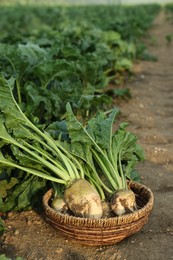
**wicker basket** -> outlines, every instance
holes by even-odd
[[[132,213],[117,217],[105,218],[97,219],[81,218],[67,215],[57,212],[49,206],[49,202],[51,198],[52,194],[52,189],[46,192],[43,198],[43,205],[47,219],[52,225],[55,228],[64,234],[67,238],[72,238],[82,244],[86,245],[95,246],[108,245],[115,244],[132,235],[140,230],[147,221],[153,207],[154,199],[153,194],[150,189],[145,186],[134,182],[130,182],[130,187],[134,192],[137,196],[137,204],[140,209]]]

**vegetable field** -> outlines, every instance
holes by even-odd
[[[45,7],[41,8],[31,7],[1,7],[1,24],[0,63],[1,72],[6,79],[13,80],[14,96],[17,102],[27,117],[36,125],[41,129],[45,129],[51,134],[53,138],[58,138],[60,131],[63,136],[67,135],[65,123],[63,120],[65,115],[67,102],[69,101],[76,115],[86,121],[99,110],[107,111],[113,108],[113,98],[119,96],[124,99],[129,98],[130,94],[129,90],[124,87],[124,83],[132,76],[132,72],[133,60],[141,58],[151,58],[147,52],[141,38],[150,26],[154,17],[159,10],[159,6],[154,5],[150,6],[145,6],[125,8],[117,6],[113,8],[104,6],[96,7],[59,7],[55,8]],[[5,202],[2,207],[4,211],[27,209],[30,205],[30,199],[40,190],[46,185],[44,181],[20,171],[17,175],[16,180],[16,171],[10,168],[12,172],[3,171],[3,178],[1,181],[4,187],[3,199]],[[141,22],[141,15],[146,20]],[[3,101],[5,96],[0,96]],[[25,160],[22,164],[27,165]],[[6,102],[2,106],[7,106]],[[9,196],[12,191],[13,196]]]
[[[148,58],[144,45],[140,39],[150,26],[154,16],[159,10],[159,6],[144,6],[127,8],[117,7],[113,8],[103,6],[70,8],[60,7],[56,8],[44,7],[43,8],[29,7],[14,8],[10,7],[2,7],[0,12],[1,16],[1,32],[0,59],[1,70],[7,78],[14,76],[16,79],[16,98],[19,104],[21,104],[26,113],[32,114],[38,118],[39,122],[47,124],[59,119],[64,115],[66,102],[70,101],[75,110],[84,116],[87,114],[93,113],[99,108],[107,107],[111,102],[111,98],[106,92],[106,88],[110,82],[114,84],[123,84],[130,76],[133,60],[137,58]],[[129,92],[115,90],[112,94],[125,96]],[[142,15],[143,21],[140,20]]]
[[[1,6],[0,13],[0,143],[1,150],[0,159],[0,231],[2,235],[0,253],[12,258],[20,256],[24,259],[120,259],[135,259],[140,254],[142,259],[157,259],[164,256],[162,249],[165,248],[168,260],[172,253],[167,240],[172,235],[172,221],[168,210],[161,227],[162,245],[158,237],[157,229],[161,219],[160,209],[166,202],[161,201],[161,189],[170,199],[172,188],[171,184],[173,170],[172,163],[172,135],[169,131],[171,126],[172,106],[168,96],[173,94],[170,85],[173,76],[169,72],[169,57],[172,52],[172,4],[167,5],[164,11],[158,4],[134,6],[103,6],[55,7],[17,6]],[[41,218],[43,214],[41,204],[42,195],[56,182],[53,186],[56,190],[62,189],[61,184],[65,185],[76,178],[83,178],[85,171],[87,181],[95,186],[102,200],[116,188],[126,188],[126,179],[143,182],[154,190],[156,197],[156,208],[150,223],[142,232],[116,246],[89,249],[76,244],[60,235]],[[24,236],[27,242],[18,243]],[[102,172],[106,180],[101,178],[98,172]],[[145,160],[141,165],[136,164],[144,160],[145,153]],[[135,203],[130,209],[135,211]],[[156,250],[152,252],[154,245]]]

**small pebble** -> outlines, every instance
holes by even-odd
[[[140,109],[141,108],[144,108],[144,105],[143,104],[139,104]]]
[[[14,232],[15,237],[16,236],[19,235],[19,230],[17,228]]]
[[[43,223],[42,222],[41,220],[35,220],[34,223],[35,224],[39,225]]]
[[[13,212],[9,212],[8,215],[9,219],[11,216],[12,218]]]
[[[57,253],[62,253],[63,249],[62,248],[58,248],[54,251]]]

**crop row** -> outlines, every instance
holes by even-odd
[[[91,114],[99,108],[106,108],[112,101],[112,96],[117,95],[116,91],[111,92],[111,96],[106,93],[106,87],[111,83],[119,84],[125,82],[129,77],[131,73],[133,60],[137,58],[144,57],[145,46],[141,43],[140,39],[151,25],[153,19],[160,7],[156,5],[132,7],[88,6],[90,7],[38,7],[1,7],[0,13],[1,19],[0,28],[1,32],[0,55],[0,69],[7,79],[14,75],[16,82],[16,98],[27,114],[32,114],[39,118],[40,122],[45,123],[49,123],[62,117],[65,111],[65,105],[67,101],[70,101],[74,109],[84,116]]]

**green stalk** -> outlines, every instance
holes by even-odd
[[[16,77],[16,86],[18,99],[18,103],[21,104],[22,100],[21,99],[21,94],[19,81]],[[8,56],[4,55],[4,56],[9,62],[12,67],[14,72],[16,73],[16,70],[14,65],[12,61]]]
[[[55,150],[58,154],[61,159],[63,160],[64,164],[66,167],[72,180],[76,178],[80,178],[78,171],[76,167],[72,161],[71,162],[69,158],[67,157],[69,156],[64,155],[61,150],[63,150],[63,151],[65,150],[58,142],[58,147],[52,138],[48,134],[47,132],[45,136],[48,137],[47,139],[50,144],[51,145],[52,145]],[[66,154],[70,155],[67,151],[66,152]],[[60,151],[59,146],[61,149]]]
[[[38,142],[44,147],[49,150],[57,156],[57,155],[63,160],[65,167],[69,170],[65,172],[68,174],[68,171],[69,172],[71,179],[80,178],[79,174],[76,167],[74,165],[66,156],[64,156],[62,152],[58,149],[57,151],[57,148],[55,153],[55,149],[53,149],[39,138],[35,135],[30,132],[25,126],[21,125],[19,126],[24,129],[28,134],[28,135],[32,135],[32,138]],[[44,155],[42,149],[41,151],[32,146],[27,143],[24,143],[32,149],[38,150],[36,151],[39,152],[52,162],[63,171],[65,171],[65,168],[63,167],[58,163],[54,160],[50,158],[51,157],[45,155],[45,152]],[[64,149],[63,149],[66,153],[67,155],[67,151]],[[63,148],[63,147],[59,145],[61,149]],[[74,171],[75,175],[73,173]],[[70,155],[69,153],[68,155]],[[74,157],[73,159],[75,159]]]
[[[118,190],[119,186],[119,182],[118,181],[113,179],[110,174],[109,170],[105,165],[103,161],[94,149],[91,149],[91,150],[95,157],[100,167],[103,171],[109,180],[114,190],[116,187]]]
[[[69,180],[69,175],[64,172],[63,172],[60,170],[55,166],[43,158],[39,156],[35,153],[31,151],[24,146],[16,142],[17,143],[13,143],[17,146],[21,148],[26,151],[26,152],[30,154],[34,157],[39,161],[49,168],[50,169],[57,175],[65,181],[68,182]]]
[[[28,126],[32,129],[38,134],[45,140],[46,140],[48,145],[54,149],[58,154],[61,158],[62,155],[61,151],[60,151],[55,143],[55,142],[48,133],[44,133],[41,131],[33,124],[32,123],[25,115],[21,110],[16,101],[14,98],[13,93],[12,95],[12,91],[10,88],[10,92],[13,100],[17,108],[22,115],[26,121]],[[69,168],[69,173],[73,173],[72,172],[70,168],[72,167],[70,167],[68,162],[66,160],[65,163],[67,163],[67,168]],[[66,150],[63,147],[59,145],[59,142],[58,145],[62,150]],[[84,176],[83,172],[81,170],[82,175],[83,176]],[[72,175],[71,177],[74,178],[76,177]],[[62,158],[64,161],[64,157],[62,157]],[[78,173],[77,176],[78,177],[79,177]],[[69,152],[68,155],[70,155]],[[70,156],[71,158],[73,157],[71,156]],[[67,155],[67,150],[66,153]],[[79,168],[81,169],[81,167]],[[78,165],[79,167],[79,164]]]
[[[42,163],[50,169],[57,175],[65,181],[68,182],[69,180],[69,175],[64,172],[61,171],[56,167],[52,164],[47,161],[43,158],[39,156],[35,153],[31,151],[26,147],[18,142],[13,138],[6,132],[6,137],[2,136],[2,138],[0,135],[0,139],[1,138],[7,141],[7,142],[17,146],[18,147],[22,149]],[[5,127],[4,128],[5,130]]]
[[[110,161],[109,161],[107,157],[103,151],[97,144],[94,140],[88,133],[87,131],[79,121],[75,118],[75,119],[82,128],[86,134],[90,139],[94,145],[96,149],[97,150],[101,153],[100,154],[104,157],[105,161],[110,168],[110,170],[113,174],[114,171],[115,175],[115,176],[117,180],[117,184],[116,184],[118,187],[121,186],[121,180],[119,176],[119,173],[117,172],[115,172],[115,170],[113,166]],[[107,174],[110,175],[110,173]],[[112,185],[112,182],[111,183]]]
[[[121,161],[121,152],[119,152],[118,160],[119,162],[119,168],[120,174],[122,181],[122,187],[120,188],[124,189],[127,189],[127,186],[126,179],[123,172]]]
[[[67,184],[66,181],[57,178],[46,174],[40,171],[37,171],[37,170],[26,167],[21,166],[17,164],[11,162],[5,159],[1,159],[0,157],[0,163],[2,163],[2,165],[13,167],[20,169],[34,175],[42,178],[48,180],[62,184],[66,185]]]
[[[68,173],[65,169],[65,168],[60,165],[60,164],[55,161],[57,160],[54,160],[45,153],[45,151],[43,154],[43,151],[35,147],[24,141],[22,142],[31,149],[35,150],[36,151],[46,158],[47,159],[53,164],[66,174],[68,174]]]
[[[57,141],[56,142],[57,147],[58,147],[67,155],[70,160],[70,157],[72,162],[73,160],[73,163],[71,162],[74,166],[75,163],[75,166],[74,167],[79,169],[80,173],[80,177],[83,178],[84,178],[84,172],[82,167],[80,163],[72,154],[67,151],[69,150],[67,150],[60,144],[59,140]]]
[[[76,173],[76,178],[84,178],[84,173],[82,168],[80,164],[73,155],[68,152],[60,143],[61,142],[57,141],[55,142],[51,136],[46,132],[45,131],[44,136],[45,138],[48,143],[60,156],[61,157],[62,155],[62,159],[64,158],[62,153],[61,150],[66,154],[68,158],[68,162],[74,170]],[[74,161],[78,167],[81,173],[81,176],[79,176],[79,174],[75,165],[72,161]],[[69,159],[69,158],[71,158],[71,162]],[[72,178],[74,179],[75,177],[73,176]],[[42,133],[41,130],[40,132]]]
[[[97,184],[98,182],[100,186],[101,185],[108,193],[112,193],[112,190],[107,187],[100,178],[94,166],[93,166],[87,161],[83,158],[82,159],[79,155],[78,158],[79,158],[86,163],[91,170],[92,172],[92,176],[93,174],[94,178],[97,182]],[[79,164],[82,169],[83,170],[81,171],[85,171],[86,167],[83,169],[81,165],[82,164]],[[86,172],[85,173],[83,172],[83,176],[86,175]],[[87,170],[88,173],[90,171],[88,170]],[[83,177],[81,176],[81,178],[85,178]],[[77,162],[79,163],[78,160]]]
[[[102,201],[104,201],[106,199],[105,196],[105,195],[101,187],[96,181],[95,179],[90,177],[91,182],[93,183],[94,187],[96,187],[100,195]]]
[[[106,200],[105,199],[105,195],[104,192],[102,188],[94,178],[92,178],[92,177],[88,169],[89,168],[85,168],[85,172],[88,177],[90,181],[93,185],[94,185],[95,189],[96,187],[100,195],[102,201]]]
[[[17,108],[23,116],[24,117],[26,121],[28,126],[41,136],[43,139],[47,141],[48,145],[50,145],[58,154],[62,159],[64,162],[68,170],[69,170],[69,174],[71,174],[72,179],[76,178],[77,177],[72,174],[72,172],[71,167],[68,161],[66,160],[64,161],[65,155],[64,157],[62,153],[56,145],[54,141],[48,134],[49,133],[44,133],[41,131],[34,125],[32,123],[25,115],[21,110],[13,96],[12,91],[10,88],[10,92],[13,100]],[[79,177],[78,173],[77,176],[78,177]],[[62,146],[61,147],[62,149]],[[73,167],[74,169],[74,166]]]
[[[78,178],[78,174],[77,170],[69,159],[62,153],[61,153],[60,157],[62,160],[65,166],[66,167],[69,174],[69,176],[71,180],[76,179],[77,176]]]
[[[110,152],[109,150],[108,155],[108,156],[112,164],[114,169],[115,169],[116,174],[117,173],[120,171],[118,171],[117,158],[117,153],[116,155],[114,154],[113,156],[112,151]],[[112,177],[114,177],[113,175]]]
[[[55,74],[45,83],[45,84],[43,88],[45,88],[46,89],[48,85],[54,78],[60,74],[60,72],[59,72]]]
[[[74,179],[75,178],[78,178],[76,179],[80,178],[80,176],[78,170],[73,162],[68,158],[68,161],[70,166],[72,170],[75,175]]]
[[[100,178],[95,168],[93,167],[89,164],[88,164],[92,171],[92,173],[94,177],[94,178],[98,184],[104,188],[107,192],[111,194],[112,192],[113,194],[112,190],[107,187]]]
[[[22,103],[21,94],[19,81],[20,80],[16,79],[16,86],[18,99],[18,103],[21,104]]]

